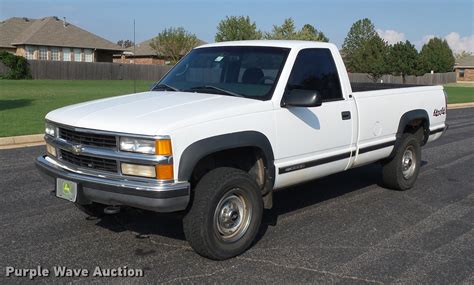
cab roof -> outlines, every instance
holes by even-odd
[[[334,48],[338,49],[334,44],[330,43],[323,42],[309,41],[287,40],[249,40],[245,41],[229,41],[225,42],[213,43],[202,45],[196,48],[218,47],[231,46],[256,46],[269,47],[292,48]]]

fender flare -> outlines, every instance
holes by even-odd
[[[425,145],[427,141],[429,136],[429,132],[430,120],[427,111],[422,109],[417,109],[406,112],[402,115],[400,119],[399,124],[396,135],[396,140],[395,145],[389,158],[392,158],[395,154],[398,148],[401,143],[401,138],[407,125],[414,120],[421,119],[424,121],[423,125],[424,135],[424,139],[421,145]]]
[[[188,146],[183,152],[180,158],[178,174],[179,181],[189,181],[196,165],[201,159],[215,152],[242,147],[256,147],[262,150],[265,157],[268,178],[272,187],[275,179],[275,171],[273,150],[269,140],[264,134],[256,131],[243,131],[240,132],[225,134],[207,138],[197,141]]]

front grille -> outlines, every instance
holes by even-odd
[[[82,167],[87,168],[103,171],[112,172],[117,172],[117,161],[108,159],[86,156],[74,154],[61,149],[61,159],[74,165]]]
[[[111,148],[116,148],[116,137],[109,135],[96,134],[80,132],[63,128],[59,128],[59,137],[73,144],[78,144],[98,147]]]

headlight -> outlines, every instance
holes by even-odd
[[[141,139],[137,138],[121,137],[120,140],[120,150],[123,151],[139,153],[147,154],[168,155],[172,155],[171,139],[161,139],[157,140]]]
[[[131,138],[124,137],[120,138],[120,151],[134,152],[148,154],[155,154],[155,140],[151,140],[132,138]]]
[[[45,125],[45,134],[49,135],[50,136],[55,137],[56,133],[56,128],[50,123],[46,122]]]

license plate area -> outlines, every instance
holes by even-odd
[[[61,178],[57,178],[56,183],[56,196],[63,199],[73,202],[75,202],[77,197],[77,190],[78,186],[77,183],[67,180]]]

